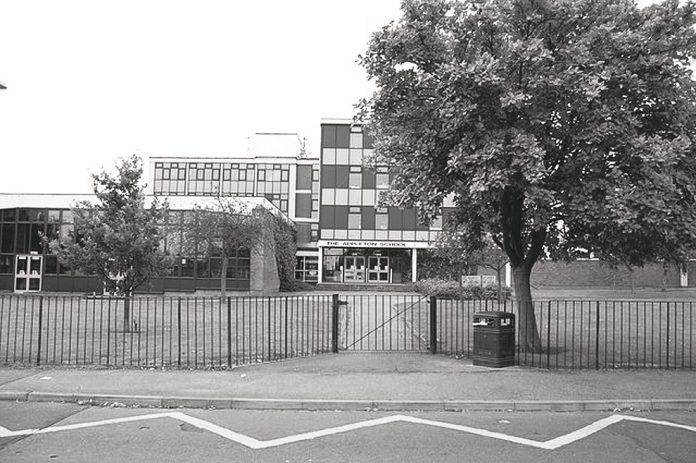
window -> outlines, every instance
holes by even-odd
[[[351,229],[360,229],[361,227],[361,215],[358,211],[358,213],[350,212],[348,218],[348,228]]]
[[[376,189],[389,189],[389,176],[388,171],[386,167],[378,167],[376,175]]]
[[[318,277],[318,256],[296,256],[296,262],[295,279],[303,281],[317,281]]]
[[[384,213],[377,213],[375,216],[375,229],[380,230],[387,230],[388,228],[388,214]]]
[[[314,242],[318,241],[319,237],[319,224],[311,224],[310,227],[310,242]]]

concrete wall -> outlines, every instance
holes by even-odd
[[[250,292],[257,294],[265,294],[278,292],[280,287],[280,283],[275,255],[275,243],[271,232],[266,230],[258,246],[251,252],[250,271]]]
[[[658,287],[662,286],[663,270],[662,264],[648,264],[641,268],[635,268],[632,273],[624,266],[613,268],[603,262],[594,260],[579,260],[571,262],[561,262],[543,261],[537,262],[532,271],[531,280],[532,285],[539,287],[566,286],[589,287],[631,287],[633,282],[634,287]],[[680,287],[680,275],[679,266],[669,264],[666,279],[666,287]],[[689,262],[689,287],[696,287],[696,262]]]

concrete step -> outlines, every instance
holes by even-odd
[[[359,292],[363,291],[378,292],[413,292],[413,287],[412,283],[378,284],[356,283],[318,283],[315,290],[324,291],[333,291],[338,292],[355,291]]]

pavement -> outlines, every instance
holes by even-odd
[[[170,408],[184,407],[188,408],[302,410],[460,411],[465,410],[552,411],[661,411],[665,410],[696,411],[696,370],[545,370],[516,367],[498,369],[476,366],[469,360],[419,353],[339,353],[240,367],[222,371],[194,370],[67,368],[0,368],[0,401],[59,402],[119,406]]]

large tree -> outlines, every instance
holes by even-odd
[[[390,200],[399,204],[415,204],[426,221],[439,214],[443,198],[452,193],[457,208],[452,218],[474,238],[489,234],[510,259],[522,326],[535,328],[524,331],[522,343],[537,351],[540,347],[531,299],[530,275],[535,262],[545,254],[555,259],[569,257],[579,248],[591,249],[596,257],[636,265],[659,259],[679,261],[696,240],[696,89],[690,67],[696,51],[694,4],[672,0],[640,9],[633,0],[403,0],[402,17],[374,34],[361,63],[377,87],[371,99],[362,103],[362,111],[376,139],[377,162],[399,167]]]
[[[72,208],[74,216],[74,230],[70,232],[67,239],[52,241],[51,248],[58,256],[60,262],[84,274],[98,276],[107,291],[124,297],[124,330],[130,331],[131,326],[130,299],[134,291],[153,278],[166,274],[171,266],[171,261],[159,246],[163,237],[160,224],[164,223],[169,208],[166,203],[160,205],[156,197],[147,208],[145,204],[145,186],[141,182],[143,172],[142,161],[136,154],[132,158],[120,160],[115,177],[105,171],[92,175],[93,187],[97,202],[81,201]]]

